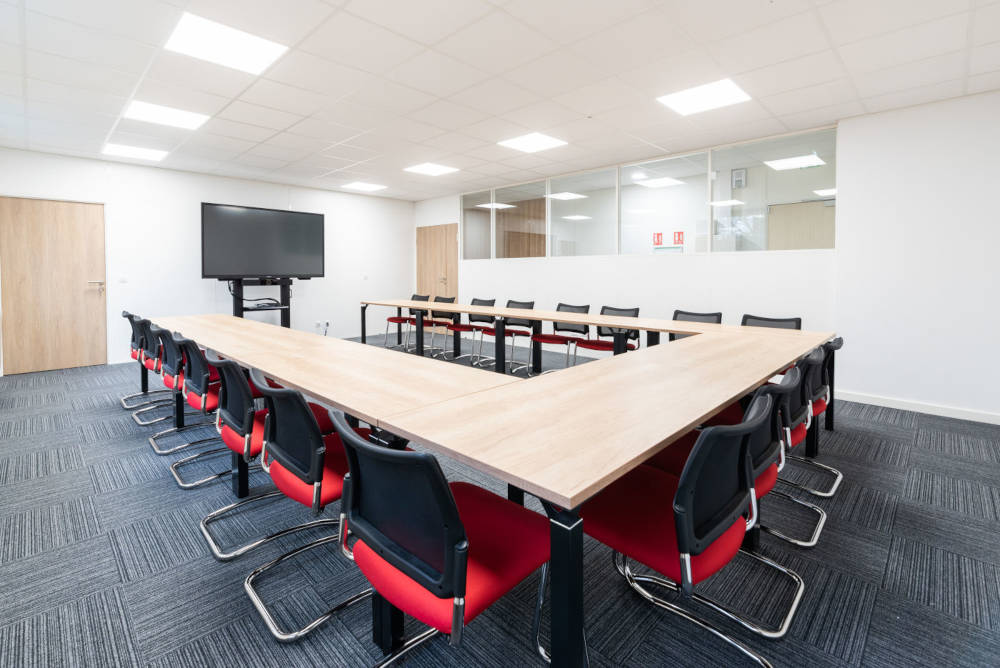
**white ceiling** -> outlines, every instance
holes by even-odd
[[[417,200],[818,126],[854,115],[1000,88],[1000,2],[973,0],[236,0],[0,0],[0,145],[97,158],[105,141],[169,150],[164,167],[333,189],[355,180],[386,184],[385,196]],[[184,10],[290,46],[288,53],[258,77],[163,50],[163,46]],[[730,107],[683,118],[656,102],[655,97],[731,76],[754,100]],[[132,98],[214,116],[194,132],[120,119]],[[528,155],[495,143],[536,130],[570,142],[567,146]],[[427,160],[457,167],[459,171],[435,178],[402,172],[401,168]]]

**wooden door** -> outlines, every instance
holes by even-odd
[[[430,294],[432,301],[435,296],[457,297],[458,281],[458,223],[433,226],[417,227],[417,294]]]
[[[106,363],[105,240],[103,205],[71,202],[0,197],[0,305],[3,373],[11,374],[101,364]]]

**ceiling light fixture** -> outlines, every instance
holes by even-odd
[[[834,197],[837,193],[837,188],[830,188],[826,189],[813,190],[813,192],[817,195],[821,197]]]
[[[641,171],[634,171],[631,176],[632,181],[639,181],[647,179],[647,175]]]
[[[826,164],[818,155],[814,154],[804,155],[768,161],[764,161],[764,164],[777,171],[803,168],[823,165]]]
[[[404,171],[432,176],[437,176],[458,171],[457,168],[431,163],[424,163],[404,168]]]
[[[256,75],[264,71],[276,60],[287,51],[288,47],[219,23],[185,12],[178,23],[165,46],[167,50],[183,54]]]
[[[711,207],[735,206],[745,205],[743,201],[732,199],[726,200],[714,201],[710,202]]]
[[[476,205],[481,208],[494,209],[501,209],[516,208],[516,206],[504,203],[485,203]]]
[[[670,177],[661,177],[659,178],[642,180],[640,181],[636,181],[636,184],[642,186],[649,188],[658,188],[662,187],[684,185],[683,181]]]
[[[566,216],[562,216],[563,219],[573,221],[588,220],[592,218],[590,216],[582,215],[568,215]]]
[[[208,115],[187,111],[165,106],[134,100],[128,106],[123,114],[125,118],[186,129],[197,129],[209,119]]]
[[[388,187],[384,185],[362,182],[357,181],[345,184],[340,187],[347,189],[355,190],[363,192],[372,192],[382,190]]]
[[[589,196],[571,192],[560,192],[547,195],[547,198],[559,200],[572,200],[586,198]]]
[[[535,132],[518,137],[497,142],[499,145],[521,151],[527,153],[533,153],[565,145],[568,142]]]
[[[658,97],[657,100],[677,113],[684,116],[748,101],[752,98],[729,78],[721,80]]]
[[[110,143],[106,143],[101,152],[106,155],[144,160],[157,162],[163,159],[168,153],[168,151],[125,145]]]

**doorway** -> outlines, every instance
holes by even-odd
[[[417,270],[416,293],[430,295],[432,301],[435,296],[458,297],[458,223],[431,226],[417,227]]]

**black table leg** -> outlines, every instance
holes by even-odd
[[[563,510],[550,519],[551,563],[551,650],[552,666],[576,668],[585,664],[585,643],[583,609],[583,523],[576,512]]]
[[[421,309],[415,312],[416,324],[415,326],[416,330],[416,346],[415,353],[420,356],[424,356],[424,313]]]
[[[174,427],[179,429],[184,427],[185,423],[184,422],[185,402],[183,396],[180,392],[174,392],[174,421],[173,419]]]
[[[651,347],[660,344],[660,332],[654,331],[647,331],[646,336],[647,343],[647,347]]]
[[[396,328],[396,332],[397,346],[402,345],[402,324],[397,321]],[[397,307],[396,312],[397,318],[401,318],[402,309],[401,307]]]
[[[513,485],[508,484],[507,489],[507,494],[508,500],[523,506],[524,502],[525,494],[523,490]]]
[[[626,352],[627,346],[626,347],[628,334],[626,332],[614,332],[613,337],[614,345],[613,343],[614,356]]]
[[[144,364],[140,362],[139,364],[140,370],[140,388],[142,393],[148,393],[148,370]]]
[[[505,373],[506,368],[505,319],[501,317],[497,317],[494,322],[495,338],[495,371],[502,374]]]
[[[231,476],[233,493],[238,498],[244,498],[248,496],[249,492],[249,480],[248,482],[249,469],[248,465],[241,454],[233,452],[232,457]]]
[[[812,423],[807,431],[806,442],[806,448],[805,455],[810,458],[814,458],[818,456],[819,430],[819,421],[813,418]]]
[[[830,358],[828,367],[829,377],[829,397],[825,413],[825,429],[829,431],[834,431],[834,414],[835,392],[834,388],[835,378],[835,351],[829,351]]]
[[[531,373],[536,375],[542,373],[542,344],[538,341],[532,340],[532,362]],[[532,325],[533,335],[540,335],[542,332],[542,325],[541,321],[532,321]]]
[[[402,645],[403,635],[403,613],[377,593],[372,594],[372,626],[373,640],[386,656]]]
[[[461,354],[461,332],[456,329],[453,333],[453,359],[457,359]],[[458,326],[461,320],[461,314],[459,313],[454,314],[452,319],[453,325]],[[444,351],[442,351],[442,358],[444,358]]]
[[[361,304],[361,343],[367,343],[366,330],[366,310],[369,304]]]

